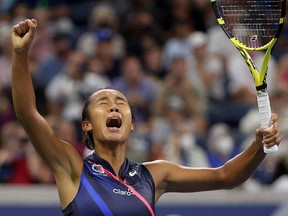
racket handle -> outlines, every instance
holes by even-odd
[[[268,128],[270,127],[269,123],[270,123],[271,114],[271,110],[269,96],[267,92],[263,93],[257,94],[257,98],[258,106],[260,117],[261,127]],[[278,151],[278,146],[276,145],[273,146],[268,148],[264,144],[263,149],[265,153],[273,153],[277,151]]]

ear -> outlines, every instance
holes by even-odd
[[[82,124],[82,130],[85,132],[91,131],[92,130],[92,126],[90,122],[88,121],[83,121]]]
[[[134,131],[134,123],[132,123],[131,126],[130,131]]]

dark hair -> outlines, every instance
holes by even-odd
[[[94,150],[95,148],[95,144],[93,138],[93,132],[91,131],[84,132],[83,130],[82,139],[83,143],[85,143],[86,147],[91,150]],[[89,106],[91,100],[91,96],[94,94],[91,94],[84,102],[82,113],[82,122],[86,120],[89,120],[88,106]],[[136,122],[135,121],[135,115],[134,111],[133,106],[128,99],[128,103],[131,111],[132,119],[132,123]],[[114,90],[116,89],[108,88],[104,88],[105,89],[109,89]],[[102,89],[101,89],[98,91],[103,90],[104,89]]]
[[[96,147],[95,146],[93,139],[93,133],[92,131],[88,131],[86,132],[82,131],[82,140],[85,144],[88,149],[92,150]],[[82,112],[82,122],[89,119],[88,108],[88,107],[90,103],[91,97],[90,95],[84,102],[84,104]]]

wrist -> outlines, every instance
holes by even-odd
[[[13,54],[23,56],[28,55],[29,51],[29,48],[24,48],[26,47],[18,48],[16,47],[12,49],[12,52]]]
[[[13,49],[12,52],[12,56],[18,58],[28,58],[29,54],[28,50],[17,49]]]
[[[256,141],[254,141],[251,146],[252,146],[253,150],[258,153],[265,155],[267,154],[265,153],[263,148],[263,144]]]

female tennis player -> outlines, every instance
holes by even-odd
[[[185,167],[166,161],[154,161],[141,164],[130,161],[125,156],[125,150],[127,146],[127,140],[134,127],[134,120],[130,105],[126,97],[118,91],[111,89],[100,90],[91,95],[84,105],[82,120],[82,129],[86,136],[86,144],[94,149],[94,153],[83,160],[79,154],[70,144],[58,138],[41,115],[36,111],[35,98],[29,69],[28,56],[30,46],[32,42],[37,24],[36,19],[27,19],[12,27],[13,58],[12,75],[12,91],[15,111],[38,153],[51,169],[55,179],[64,215],[86,216],[93,215],[134,215],[155,215],[155,203],[161,195],[167,192],[191,192],[233,188],[246,181],[259,164],[266,157],[262,147],[263,145],[271,146],[275,144],[279,145],[282,139],[280,131],[277,127],[277,115],[273,114],[271,118],[272,127],[269,131],[262,128],[257,129],[255,133],[255,139],[248,148],[219,168],[196,168]]]

